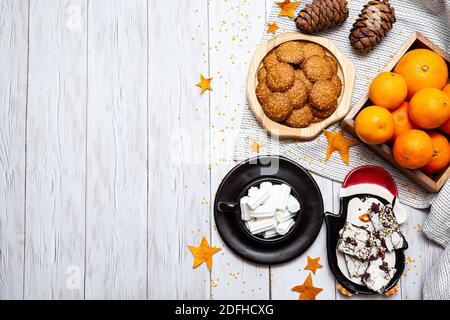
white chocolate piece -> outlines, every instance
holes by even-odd
[[[276,220],[273,218],[267,218],[265,219],[258,219],[254,221],[252,220],[248,222],[249,231],[253,234],[258,234],[276,227]]]
[[[294,217],[297,214],[291,213],[288,211],[282,210],[278,210],[275,215],[276,220],[280,223],[284,222]]]
[[[245,221],[247,221],[251,219],[252,218],[250,215],[251,210],[249,206],[247,205],[249,198],[250,197],[246,196],[242,198],[241,199],[240,203],[241,215],[241,219]]]
[[[278,196],[277,202],[276,209],[281,210],[285,210],[287,206],[288,200],[290,195],[291,189],[290,187],[284,184],[283,183],[280,187],[280,190]]]
[[[274,216],[276,211],[274,207],[270,205],[263,204],[263,205],[257,207],[255,210],[251,211],[250,211],[249,215],[254,218],[267,218],[272,217]]]
[[[248,196],[251,197],[255,195],[258,191],[259,189],[256,187],[251,187],[248,191]]]
[[[376,260],[370,261],[369,266],[365,273],[362,277],[363,283],[365,283],[368,288],[381,294],[383,293],[386,287],[389,283],[393,277],[396,271],[396,269],[388,266],[386,262],[385,262],[380,258]]]
[[[266,239],[271,238],[278,235],[278,234],[275,228],[268,230],[264,232],[263,237]]]
[[[255,193],[255,194],[251,196],[250,197],[247,203],[252,210],[264,203],[270,196],[270,190],[262,188]]]
[[[369,263],[369,261],[362,261],[353,257],[349,255],[345,254],[345,258],[347,266],[347,267],[350,277],[354,278],[361,277],[365,272],[368,267]]]
[[[287,234],[292,227],[295,223],[293,219],[289,219],[284,222],[281,223],[276,226],[276,230],[279,235],[283,235]]]
[[[289,196],[287,204],[287,210],[291,213],[297,213],[300,209],[300,204],[299,202],[294,196],[290,195]]]

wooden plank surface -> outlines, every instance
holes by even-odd
[[[86,252],[86,299],[142,299],[147,298],[147,100],[147,2],[143,0],[125,1],[100,0],[89,2],[88,15],[88,87],[87,124],[87,173]]]
[[[211,94],[210,117],[211,126],[210,130],[211,142],[210,150],[211,168],[211,201],[214,201],[215,193],[223,177],[236,164],[232,159],[234,142],[234,138],[238,131],[243,104],[245,100],[245,85],[249,61],[254,50],[259,42],[265,22],[265,6],[257,1],[232,0],[227,2],[215,1],[209,1],[209,34],[210,76],[214,78],[213,86],[214,90]],[[211,299],[270,299],[269,282],[269,267],[250,264],[237,256],[224,245],[221,255],[215,259],[211,282]],[[213,242],[217,245],[223,245],[222,240],[213,224],[212,235]]]
[[[34,299],[83,299],[84,244],[85,186],[86,98],[86,0],[72,1],[35,0],[30,2],[30,23],[27,140],[27,160],[26,227],[24,297]],[[69,6],[76,10],[76,17],[72,16]],[[77,24],[73,24],[72,19],[78,19]]]
[[[317,299],[348,299],[338,292],[327,264],[324,225],[315,243],[304,255],[286,264],[272,267],[255,265],[241,259],[224,246],[214,224],[212,208],[216,189],[224,176],[236,163],[231,158],[245,100],[245,85],[249,61],[267,26],[267,16],[273,4],[272,0],[185,1],[177,0],[169,7],[162,1],[128,0],[7,0],[0,3],[0,62],[3,71],[0,78],[0,299],[23,298],[66,299],[297,299],[299,295],[290,289],[303,282],[309,273],[304,270],[307,256],[320,257],[322,266],[313,277],[314,286],[323,288]],[[407,267],[401,281],[401,291],[390,299],[420,299],[424,276],[443,250],[429,241],[420,232],[428,211],[408,208],[408,222],[402,227],[411,247],[407,251]],[[206,236],[212,245],[221,247],[222,251],[215,255],[212,274],[204,265],[192,270],[193,257],[186,246],[199,244],[202,236]],[[339,183],[314,175],[322,191],[326,210],[339,211]],[[213,77],[213,91],[199,96],[198,80],[201,74]],[[353,297],[352,301],[368,297]]]
[[[193,257],[187,245],[199,246],[202,236],[210,240],[210,180],[208,167],[209,159],[209,93],[200,96],[200,89],[194,85],[200,81],[200,74],[208,77],[208,36],[207,3],[203,1],[192,1],[178,0],[173,3],[173,8],[170,19],[166,19],[167,3],[160,1],[149,1],[148,13],[149,17],[149,65],[148,72],[149,76],[148,91],[149,154],[148,161],[149,166],[148,227],[149,232],[148,251],[148,290],[150,299],[210,299],[210,274],[205,264],[193,270]],[[216,266],[217,254],[213,261]]]
[[[0,119],[0,300],[9,299],[21,299],[23,295],[24,241],[25,161],[26,107],[27,85],[28,9],[28,1],[22,0],[8,0],[0,3],[0,70]]]

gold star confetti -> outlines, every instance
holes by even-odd
[[[261,149],[264,146],[256,141],[253,141],[251,145],[251,151],[254,153],[259,153]]]
[[[312,271],[315,274],[318,268],[319,269],[324,267],[320,264],[319,263],[320,257],[314,258],[309,257],[311,256],[307,256],[307,266],[303,269],[308,270]]]
[[[197,268],[200,265],[204,262],[206,262],[207,267],[211,272],[212,268],[212,256],[216,253],[221,250],[220,248],[212,247],[209,244],[206,238],[202,237],[201,243],[199,247],[189,246],[188,247],[194,256],[194,262],[193,269]]]
[[[202,75],[201,74],[200,79],[201,81],[197,84],[195,85],[201,88],[201,93],[199,94],[203,94],[206,90],[210,90],[211,92],[213,90],[211,86],[211,82],[213,78],[206,78]]]
[[[279,13],[279,16],[286,16],[292,18],[294,17],[294,11],[298,6],[301,3],[299,2],[292,2],[289,0],[284,0],[283,2],[277,3],[279,2],[276,3],[281,9]]]
[[[326,153],[326,160],[329,159],[333,152],[337,151],[339,152],[344,163],[348,165],[349,163],[349,148],[359,143],[355,140],[349,139],[344,137],[342,129],[340,132],[324,131],[324,133],[328,141],[328,149]]]
[[[316,300],[316,296],[321,292],[323,291],[323,289],[314,287],[312,280],[311,273],[310,273],[303,284],[292,288],[292,291],[300,293],[299,300]]]
[[[268,26],[267,34],[268,33],[270,33],[275,34],[276,32],[279,28],[275,22],[274,23],[270,23]]]

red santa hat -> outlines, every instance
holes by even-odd
[[[359,167],[351,171],[346,177],[343,183],[340,193],[340,197],[347,197],[359,194],[366,194],[378,196],[392,203],[394,199],[398,194],[397,188],[395,182],[389,173],[381,167],[367,165]]]

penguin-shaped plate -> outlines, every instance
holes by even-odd
[[[347,267],[344,254],[337,250],[338,241],[340,237],[339,232],[344,226],[347,221],[359,226],[363,226],[371,221],[363,221],[360,217],[367,213],[367,208],[374,202],[378,202],[384,205],[392,204],[397,221],[400,224],[406,221],[406,213],[401,204],[396,201],[398,193],[395,182],[388,172],[379,167],[373,166],[362,166],[355,169],[348,174],[342,186],[340,194],[340,211],[338,215],[330,213],[325,213],[325,221],[327,228],[327,247],[328,263],[330,268],[340,285],[346,289],[351,295],[356,293],[368,295],[377,294],[362,283],[361,279],[350,277]],[[385,260],[390,266],[395,268],[396,272],[383,292],[387,292],[395,287],[399,280],[405,267],[405,258],[404,251],[409,247],[405,239],[403,248],[386,253]]]
[[[261,156],[249,159],[239,164],[230,171],[223,180],[217,191],[214,204],[214,216],[217,229],[225,244],[241,257],[259,264],[277,264],[291,260],[305,252],[315,240],[320,231],[323,218],[323,202],[320,190],[315,181],[307,171],[290,159],[280,156]],[[295,224],[287,235],[274,240],[265,241],[252,235],[242,227],[243,223],[240,219],[240,209],[238,204],[241,197],[249,187],[265,181],[270,181],[278,183],[284,183],[290,186],[292,191],[301,204],[301,208],[297,215]]]

